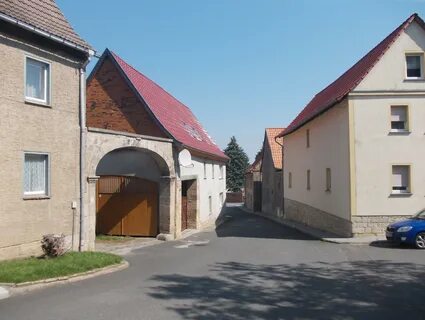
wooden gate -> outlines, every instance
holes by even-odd
[[[103,176],[98,180],[97,191],[97,209],[96,232],[99,234],[118,235],[133,236],[156,236],[158,233],[158,184],[148,180],[132,177],[110,176]]]

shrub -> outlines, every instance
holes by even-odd
[[[62,255],[66,253],[66,241],[65,236],[64,234],[58,235],[50,234],[46,234],[48,235],[44,235],[41,241],[41,246],[45,256],[50,257],[57,257]]]

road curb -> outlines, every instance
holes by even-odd
[[[23,294],[33,291],[59,285],[76,282],[119,271],[123,270],[129,267],[129,263],[124,259],[121,263],[101,268],[95,269],[85,272],[61,277],[51,278],[40,280],[28,282],[20,283],[0,283],[0,299],[2,299],[1,290],[2,289],[6,290],[9,295],[5,298],[12,296]]]

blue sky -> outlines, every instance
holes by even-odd
[[[102,0],[57,0],[59,5],[78,33],[97,49],[99,55],[107,47],[159,84],[190,108],[221,148],[225,147],[233,134],[252,160],[262,143],[265,127],[286,127],[315,94],[339,76],[415,11],[425,18],[425,0],[330,0],[326,1],[244,0],[139,0],[106,1]],[[96,60],[89,67],[90,71]]]

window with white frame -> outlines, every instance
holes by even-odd
[[[393,165],[392,168],[392,193],[395,194],[411,193],[410,182],[410,166],[408,165]]]
[[[406,54],[406,78],[409,79],[419,79],[423,77],[423,54]]]
[[[24,153],[24,196],[47,196],[49,191],[48,189],[49,185],[48,183],[49,175],[49,157],[47,154],[37,153]]]
[[[207,179],[207,166],[205,162],[204,161],[203,165],[204,179]]]
[[[408,131],[408,107],[404,105],[399,105],[401,106],[391,106],[391,132],[404,132]]]
[[[330,168],[326,168],[326,191],[331,191],[331,170]]]
[[[219,176],[220,174],[219,178],[222,179],[224,178],[224,165],[220,165],[219,168]]]
[[[212,178],[213,179],[215,179],[215,165],[213,164],[211,164]]]
[[[49,103],[50,85],[50,66],[48,63],[37,60],[27,57],[26,60],[26,72],[25,95],[26,99],[32,101],[48,104]]]

